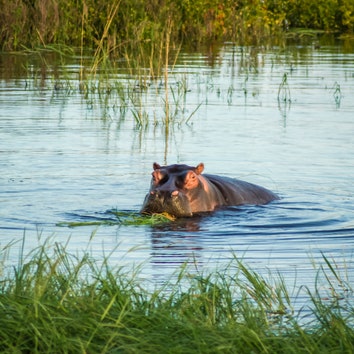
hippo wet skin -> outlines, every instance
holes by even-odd
[[[161,213],[165,212],[176,217],[186,217],[193,216],[193,214],[212,211],[221,206],[230,206],[246,204],[258,205],[267,203],[278,198],[276,194],[260,186],[236,179],[220,176],[208,174],[202,174],[205,165],[202,162],[195,167],[182,164],[176,164],[164,166],[154,163],[150,190],[146,197],[140,213],[147,214]]]

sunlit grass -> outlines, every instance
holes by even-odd
[[[292,306],[293,295],[287,290],[283,279],[278,274],[267,278],[253,271],[239,260],[235,258],[226,269],[204,274],[183,265],[174,278],[162,285],[146,287],[146,282],[142,283],[139,271],[111,267],[109,257],[99,262],[94,260],[90,254],[72,255],[58,243],[53,244],[46,243],[27,255],[21,255],[18,265],[0,278],[0,352],[69,353],[232,353],[350,353],[354,350],[353,305],[351,295],[353,290],[334,265],[324,255],[324,265],[319,269],[318,278],[327,279],[327,298],[316,286],[314,291],[306,290],[309,300],[306,305],[310,311],[306,324]],[[347,297],[339,299],[331,293],[331,288],[338,283],[347,286]]]
[[[297,2],[286,0],[279,2],[272,0],[256,1],[251,4],[246,1],[216,0],[177,1],[125,0],[87,0],[79,2],[71,0],[50,1],[46,0],[29,1],[5,1],[1,1],[3,29],[1,33],[2,49],[9,50],[17,50],[25,46],[34,48],[40,46],[45,48],[54,44],[62,44],[74,47],[85,47],[96,48],[97,53],[103,54],[96,63],[98,64],[105,55],[120,55],[127,48],[136,47],[139,42],[148,41],[159,41],[164,37],[159,35],[171,24],[171,41],[182,40],[194,46],[201,43],[209,43],[216,40],[236,41],[242,44],[264,44],[265,40],[282,32],[289,32],[294,29],[306,35],[315,31],[348,33],[353,34],[353,4],[352,0],[332,1],[320,1],[310,0],[303,2]]]
[[[175,220],[175,218],[167,213],[162,213],[149,215],[145,215],[137,213],[115,210],[110,210],[106,214],[112,217],[107,218],[98,218],[93,220],[77,221],[68,221],[58,222],[56,226],[69,227],[96,226],[100,226],[123,225],[140,226],[138,225],[149,226],[154,226],[159,225],[170,222]]]

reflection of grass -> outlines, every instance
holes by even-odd
[[[175,220],[172,216],[166,213],[157,214],[149,215],[143,215],[136,213],[127,212],[123,211],[114,210],[107,212],[112,215],[112,218],[105,219],[101,219],[85,221],[61,222],[56,225],[58,226],[71,227],[94,226],[99,226],[104,225],[108,226],[117,225],[129,225],[136,226],[143,225],[147,226],[151,225],[152,226],[166,223]]]
[[[339,82],[335,82],[335,83],[332,89],[333,91],[333,95],[336,105],[337,108],[340,108],[340,105],[342,97],[341,89],[339,84],[337,83]]]
[[[351,289],[335,266],[325,257],[325,265],[329,266],[328,275],[323,269],[316,279],[331,280],[326,283],[327,296],[323,296],[323,285],[312,293],[307,290],[309,296],[307,314],[307,324],[301,323],[304,319],[295,313],[291,303],[292,296],[288,292],[281,277],[273,276],[268,279],[250,269],[237,259],[233,260],[227,269],[208,274],[202,274],[194,270],[190,273],[186,265],[174,279],[152,291],[144,288],[138,272],[125,271],[121,268],[113,269],[109,264],[109,257],[97,262],[88,253],[81,256],[70,255],[58,242],[52,246],[46,244],[31,252],[29,256],[21,255],[17,267],[7,275],[3,276],[0,283],[0,352],[67,353],[158,353],[162,352],[187,353],[352,353],[354,340],[353,317],[354,307],[348,300]],[[343,287],[343,294],[339,297],[330,290],[339,284]]]

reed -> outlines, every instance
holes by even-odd
[[[110,266],[109,256],[98,262],[88,253],[72,255],[60,244],[47,241],[27,255],[21,254],[18,265],[8,271],[3,271],[0,284],[0,351],[5,352],[39,352],[43,353],[92,352],[150,353],[154,352],[223,353],[245,352],[276,353],[315,353],[352,352],[354,347],[353,309],[349,281],[344,279],[334,263],[324,256],[317,279],[327,280],[327,298],[323,292],[323,284],[312,292],[306,288],[310,302],[306,305],[313,311],[306,322],[292,308],[293,295],[288,293],[284,281],[279,275],[266,277],[248,268],[242,261],[235,258],[226,269],[204,274],[185,265],[164,285],[153,287],[143,280],[139,268],[132,269],[116,268]],[[345,285],[346,295],[338,297],[330,291],[339,284]]]
[[[110,119],[118,113],[120,119],[131,117],[136,127],[141,128],[160,124],[164,126],[167,142],[171,126],[175,124],[188,123],[202,104],[197,101],[189,116],[186,112],[185,104],[188,93],[182,78],[177,88],[171,84],[171,78],[175,79],[173,71],[182,43],[193,47],[214,41],[230,40],[238,44],[265,44],[266,39],[283,32],[298,26],[305,27],[314,22],[316,29],[347,31],[353,31],[350,19],[354,8],[350,1],[344,0],[339,7],[335,7],[336,0],[330,3],[318,2],[302,2],[295,8],[293,2],[288,1],[280,3],[269,0],[255,3],[212,0],[207,2],[200,0],[193,2],[163,0],[162,2],[137,0],[131,1],[83,0],[79,1],[65,0],[54,1],[50,0],[24,1],[7,2],[0,0],[2,25],[0,33],[4,49],[19,50],[24,48],[41,54],[42,49],[53,51],[63,57],[68,56],[69,51],[80,53],[79,91],[87,103],[88,109],[92,109],[98,103],[104,119]],[[290,92],[285,75],[278,91],[278,100],[290,104]],[[117,68],[126,70],[130,77],[134,77],[138,85],[111,77]],[[154,92],[156,105],[148,107],[145,101],[148,93],[151,97]],[[67,96],[76,92],[70,84],[70,80],[66,80],[65,85]],[[338,107],[341,96],[336,89],[334,95]],[[231,86],[228,92],[228,101],[231,105],[233,90]],[[91,61],[87,63],[87,53],[90,53]],[[323,20],[311,21],[315,16]],[[245,80],[244,92],[246,97],[247,89]],[[59,86],[55,82],[53,92]],[[299,9],[303,10],[299,17]]]
[[[341,101],[343,96],[341,90],[340,84],[337,82],[335,82],[333,87],[332,89],[333,93],[333,97],[336,105],[336,108],[340,108]]]
[[[71,47],[83,47],[120,56],[128,48],[132,48],[142,41],[156,41],[164,27],[167,18],[171,18],[173,23],[171,30],[171,41],[180,40],[194,44],[205,43],[215,40],[231,40],[241,44],[263,44],[265,39],[286,30],[301,27],[329,32],[354,33],[354,5],[352,0],[333,0],[329,1],[303,0],[296,2],[289,0],[279,2],[274,0],[255,1],[211,0],[179,1],[165,0],[160,1],[150,0],[117,0],[113,1],[103,0],[46,0],[26,1],[16,0],[12,1],[0,0],[1,13],[0,18],[0,38],[3,50],[21,50],[23,46],[32,48],[43,47],[54,44],[64,44]]]
[[[284,73],[282,79],[282,80],[278,88],[278,92],[277,96],[278,102],[289,103],[291,102],[291,98],[290,89],[288,82],[288,77],[287,73]]]

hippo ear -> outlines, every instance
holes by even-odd
[[[158,163],[154,162],[153,164],[153,168],[154,170],[161,169],[161,167]]]
[[[203,172],[204,168],[204,164],[203,163],[199,163],[196,167],[195,169],[195,173],[198,175],[199,175]]]

